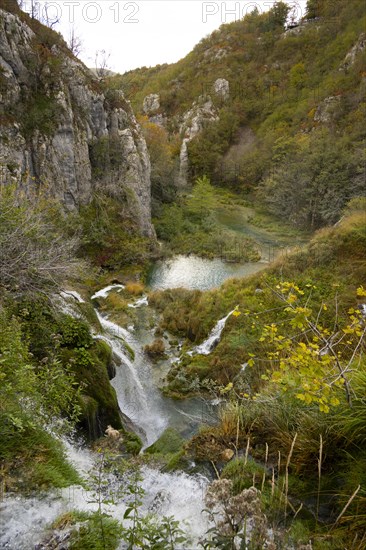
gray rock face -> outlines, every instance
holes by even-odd
[[[143,110],[146,115],[152,115],[156,113],[160,108],[160,98],[159,94],[151,94],[147,96],[146,96],[143,101]]]
[[[198,100],[194,102],[192,108],[183,115],[180,125],[180,132],[183,138],[180,153],[180,165],[178,179],[178,187],[183,187],[187,185],[189,166],[188,150],[187,146],[190,141],[203,130],[206,125],[217,120],[219,118],[210,96],[200,96]]]
[[[134,215],[141,233],[148,236],[154,236],[150,210],[150,162],[146,144],[130,105],[121,92],[115,92],[112,97],[105,97],[92,73],[80,62],[55,45],[45,53],[35,45],[35,36],[32,30],[15,15],[0,10],[0,97],[2,109],[0,113],[0,172],[1,184],[12,182],[26,190],[43,189],[63,203],[68,210],[75,210],[81,205],[89,202],[95,189],[106,189],[127,204],[130,212]]]
[[[319,105],[314,115],[314,121],[325,124],[331,123],[334,118],[334,115],[339,105],[341,99],[340,96],[330,96],[324,99]]]
[[[230,94],[230,90],[229,83],[226,79],[220,78],[214,82],[214,90],[216,94],[217,95],[222,99],[225,101],[229,98]]]
[[[355,63],[357,55],[365,50],[366,46],[366,34],[362,32],[357,41],[351,49],[347,54],[339,69],[340,70],[344,71],[348,69]]]

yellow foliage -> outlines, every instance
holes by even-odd
[[[138,282],[131,282],[133,281],[126,283],[125,289],[127,292],[135,296],[143,294],[144,290],[144,286],[142,283]]]

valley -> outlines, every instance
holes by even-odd
[[[11,550],[211,550],[363,550],[366,545],[366,361],[366,200],[365,167],[366,13],[363,1],[308,0],[303,17],[294,22],[290,4],[275,1],[266,12],[255,8],[240,20],[225,24],[199,42],[187,56],[173,64],[138,68],[123,74],[86,67],[60,33],[34,10],[27,14],[19,0],[0,0],[0,548]]]

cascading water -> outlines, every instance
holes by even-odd
[[[203,410],[195,409],[194,402],[181,404],[179,409],[172,400],[163,398],[152,382],[152,366],[146,359],[141,349],[141,344],[133,333],[108,320],[96,311],[104,333],[94,337],[104,339],[111,347],[116,358],[122,364],[116,368],[116,376],[112,381],[118,397],[120,408],[145,435],[145,447],[154,442],[168,425],[177,425],[177,419],[194,420],[195,426],[203,420]],[[74,486],[64,489],[40,494],[31,498],[7,495],[0,505],[0,547],[9,550],[30,550],[38,547],[46,537],[47,529],[58,516],[75,509],[92,512],[98,510],[93,493],[79,486]],[[191,548],[197,548],[199,539],[203,536],[208,527],[207,520],[202,512],[204,508],[204,494],[208,481],[204,476],[182,473],[164,473],[149,467],[142,467],[142,486],[145,492],[142,505],[142,513],[155,513],[158,517],[171,516],[181,522],[181,526],[191,539]],[[97,457],[92,453],[70,441],[64,440],[64,447],[68,458],[82,477],[87,478],[94,466]],[[64,291],[60,305],[63,311],[78,317],[77,307],[67,303],[71,298],[74,302],[81,303],[85,300],[75,291]],[[126,500],[120,499],[106,507],[105,511],[121,521],[127,506]],[[124,341],[134,350],[135,359],[131,360],[125,347]],[[112,287],[100,290],[97,297],[106,296]],[[146,304],[146,299],[141,299],[132,305],[139,307]],[[115,484],[116,480],[110,479],[110,487]],[[120,550],[126,547],[121,544]],[[219,337],[221,331],[215,335]]]
[[[48,528],[57,517],[73,510],[95,512],[98,508],[95,490],[86,490],[80,486],[73,486],[68,488],[41,494],[33,497],[8,496],[0,505],[0,548],[6,550],[32,550],[36,548],[45,548],[41,544],[49,535]],[[199,540],[208,528],[207,518],[202,512],[204,505],[203,501],[207,479],[202,476],[190,476],[184,473],[163,473],[148,467],[143,467],[141,471],[143,479],[141,483],[144,494],[141,510],[143,514],[154,514],[159,517],[172,516],[181,523],[181,527],[191,538],[192,548],[196,548]],[[92,470],[97,459],[93,454],[68,442],[65,446],[69,459],[84,478]],[[126,497],[113,499],[113,503],[103,505],[103,511],[121,521],[128,505]],[[124,479],[119,479],[111,475],[109,480],[109,489],[112,495],[117,492],[116,486],[124,483]],[[122,542],[120,550],[125,548]]]
[[[129,331],[110,321],[97,312],[98,318],[105,332],[97,336],[106,341],[121,364],[116,370],[116,377],[110,382],[116,391],[120,408],[125,415],[139,428],[143,431],[144,447],[152,444],[161,434],[169,424],[169,418],[164,409],[160,393],[151,382],[152,375],[149,364],[142,356],[140,346],[133,336]],[[123,340],[133,349],[135,357],[133,362],[124,347]]]
[[[229,317],[233,314],[235,310],[232,310],[228,315],[217,322],[217,323],[206,340],[196,347],[190,352],[188,352],[190,356],[194,354],[207,355],[211,353],[211,352],[216,346],[219,343],[222,332]]]
[[[90,299],[102,298],[106,298],[109,292],[117,289],[118,291],[119,292],[125,288],[124,285],[118,284],[113,284],[115,285],[110,285],[98,291],[90,297],[92,298]]]

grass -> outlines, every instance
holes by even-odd
[[[194,186],[191,194],[181,196],[177,204],[161,206],[161,216],[154,218],[154,223],[158,237],[165,242],[165,254],[194,254],[205,258],[225,257],[233,261],[256,261],[260,258],[255,241],[243,231],[241,234],[228,228],[217,219],[216,210],[224,206],[227,208],[235,199],[234,195],[211,186],[207,179],[199,178]]]
[[[67,529],[72,531],[69,541],[69,546],[70,550],[83,550],[87,549],[100,550],[115,550],[119,545],[122,532],[121,524],[116,520],[107,515],[96,512],[92,513],[77,511],[73,511],[62,515],[51,525],[53,529],[63,531]]]
[[[151,301],[162,315],[161,325],[168,327],[170,332],[186,336],[186,348],[205,337],[217,320],[237,305],[241,315],[228,320],[219,345],[209,356],[186,356],[168,373],[168,389],[184,397],[197,375],[201,383],[201,392],[206,392],[209,378],[222,386],[233,383],[233,388],[227,396],[227,401],[221,412],[217,426],[204,428],[187,444],[187,452],[197,461],[212,461],[218,466],[223,449],[230,448],[239,456],[226,465],[220,474],[234,480],[238,489],[253,482],[262,492],[267,514],[275,526],[287,525],[289,541],[298,539],[302,541],[311,535],[314,548],[343,548],[345,544],[355,550],[362,549],[366,536],[364,518],[366,517],[364,464],[366,457],[364,446],[366,440],[365,421],[365,363],[363,357],[354,362],[350,378],[354,402],[350,408],[341,389],[337,390],[340,403],[327,414],[320,412],[316,405],[302,403],[289,389],[285,392],[262,379],[262,375],[271,367],[271,361],[265,360],[271,344],[259,341],[263,328],[274,323],[285,336],[292,330],[287,315],[279,306],[274,290],[281,281],[292,280],[302,288],[314,287],[307,296],[307,306],[316,311],[325,303],[320,323],[333,329],[335,316],[340,324],[347,318],[349,308],[357,308],[356,289],[365,284],[366,262],[366,216],[358,209],[350,213],[336,226],[319,231],[305,248],[277,261],[265,272],[243,280],[226,281],[220,289],[196,294],[186,291],[154,293]],[[242,365],[250,359],[251,355],[255,357],[254,364],[239,372]]]
[[[67,460],[61,442],[39,427],[31,427],[25,431],[11,437],[1,437],[1,457],[2,461],[1,478],[2,492],[13,491],[21,491],[27,493],[55,487],[61,488],[81,483],[81,479],[75,470]]]

